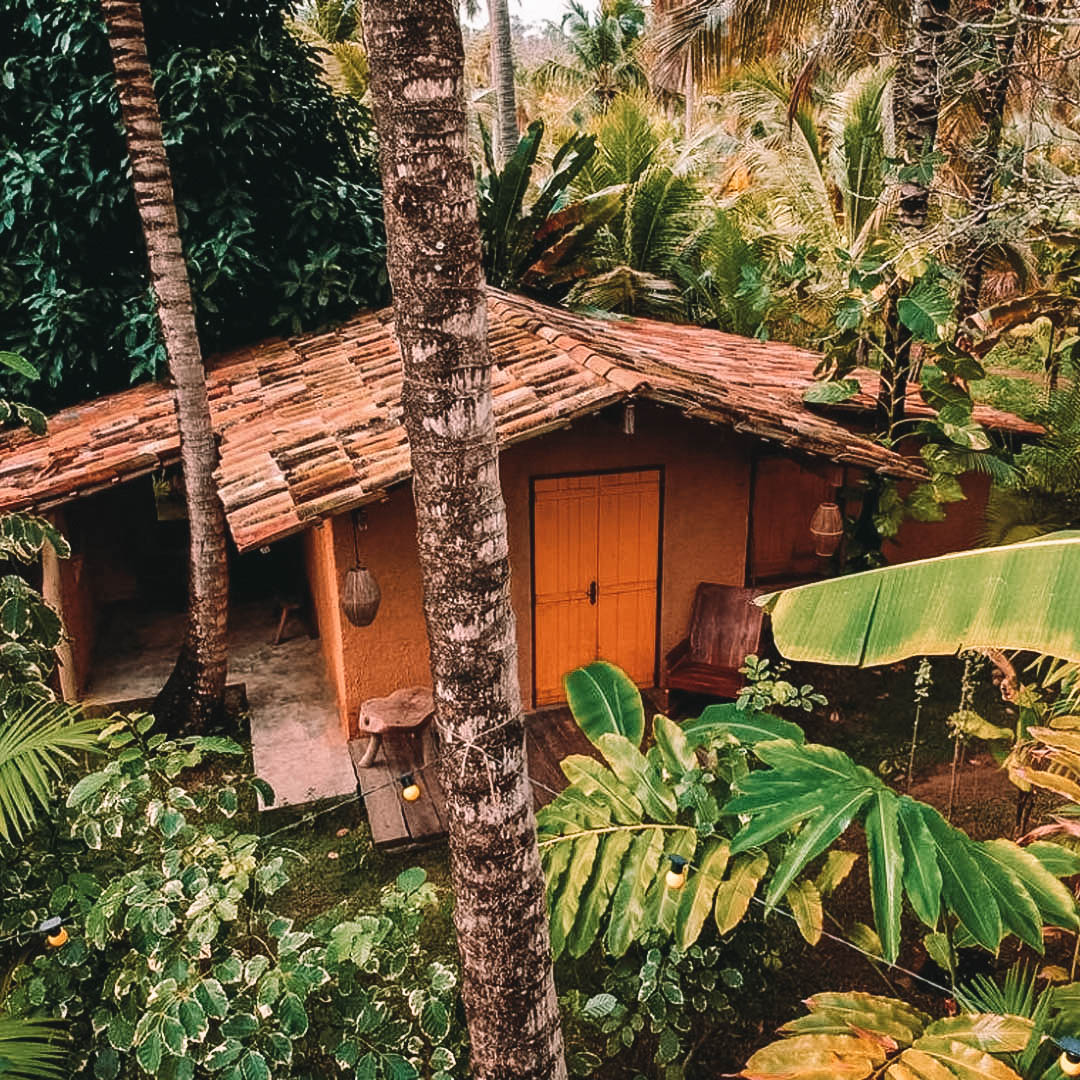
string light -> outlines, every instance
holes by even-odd
[[[0,938],[1,945],[27,934],[45,935],[46,945],[55,948],[62,947],[70,939],[61,917],[57,916],[52,916],[41,923],[36,927],[26,930],[12,932]]]
[[[1080,1076],[1080,1039],[1067,1036],[1051,1037],[1053,1042],[1062,1049],[1058,1064],[1061,1072],[1070,1077]]]
[[[401,796],[404,801],[411,803],[417,801],[421,795],[421,788],[416,782],[412,774],[410,773],[401,777],[401,783],[402,789]]]
[[[686,882],[689,859],[679,855],[667,855],[670,865],[665,875],[665,883],[668,888],[675,891],[682,889]]]

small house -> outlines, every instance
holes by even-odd
[[[919,458],[889,450],[865,433],[869,396],[844,410],[808,406],[802,400],[820,357],[806,350],[685,325],[586,316],[491,290],[489,320],[501,477],[507,512],[521,683],[527,709],[559,703],[563,672],[600,656],[618,663],[646,688],[662,683],[663,657],[685,636],[697,585],[755,586],[806,580],[824,571],[809,527],[815,509],[868,471],[915,481]],[[208,363],[209,396],[220,461],[216,475],[232,541],[232,679],[246,684],[257,763],[271,741],[278,750],[270,779],[291,802],[352,782],[346,747],[363,701],[430,682],[406,438],[400,413],[401,368],[390,311],[359,314],[335,329],[241,348]],[[0,509],[31,508],[54,514],[73,544],[74,557],[46,570],[46,589],[69,629],[61,683],[66,695],[114,702],[151,695],[175,654],[185,595],[186,525],[177,492],[178,436],[172,390],[146,383],[54,415],[44,438],[12,432],[0,444]],[[973,545],[986,490],[977,476],[943,525],[906,525],[896,552],[905,560]],[[367,566],[382,591],[380,607],[370,626],[352,626],[342,614],[342,583],[355,565]],[[1032,431],[1014,417],[982,408],[977,418],[1004,431]]]

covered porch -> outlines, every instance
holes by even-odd
[[[240,710],[249,727],[254,769],[275,790],[275,807],[285,807],[354,794],[357,780],[350,760],[334,694],[326,678],[321,646],[299,613],[289,612],[281,642],[274,643],[281,620],[280,608],[271,601],[248,601],[235,605],[230,612],[228,694],[230,707]],[[98,631],[95,659],[83,700],[90,708],[107,709],[148,707],[169,676],[184,637],[185,614],[116,606],[104,615]]]

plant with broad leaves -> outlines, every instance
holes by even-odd
[[[711,912],[719,934],[728,934],[743,918],[770,864],[765,851],[732,852],[733,819],[722,810],[749,769],[748,748],[758,741],[803,737],[799,727],[772,715],[730,705],[708,707],[698,719],[681,726],[661,715],[653,718],[653,746],[642,754],[643,712],[638,691],[622,670],[604,663],[570,673],[565,680],[573,713],[607,763],[577,754],[561,762],[570,785],[538,814],[539,847],[547,878],[553,954],[581,957],[600,939],[611,956],[623,956],[644,930],[654,930],[686,949],[696,942]],[[821,931],[821,898],[810,878],[791,891],[791,910],[808,940],[816,940]],[[693,867],[683,890],[667,888],[665,875],[671,858],[691,860]]]
[[[739,924],[763,882],[766,912],[784,904],[811,943],[821,935],[823,896],[833,874],[811,870],[856,820],[866,831],[870,890],[879,952],[890,963],[899,955],[903,898],[930,930],[960,930],[978,945],[994,952],[1010,934],[1041,952],[1044,925],[1078,929],[1077,903],[1060,879],[1080,873],[1080,859],[1056,844],[1041,843],[1022,848],[1005,839],[977,842],[947,823],[933,807],[899,794],[839,750],[806,742],[799,726],[767,714],[719,704],[681,727],[661,715],[653,720],[654,745],[645,753],[624,735],[613,732],[591,735],[606,764],[575,754],[561,764],[571,785],[538,814],[539,847],[547,876],[553,952],[580,957],[601,939],[607,952],[621,957],[646,929],[672,937],[685,950],[697,940],[711,912],[721,936]],[[664,878],[671,857],[690,861],[691,870],[682,887],[671,888]],[[750,769],[752,758],[766,768]]]
[[[572,200],[567,192],[595,152],[595,136],[576,134],[561,145],[553,157],[550,176],[537,189],[536,197],[527,209],[524,204],[544,131],[543,121],[533,121],[512,155],[500,171],[495,165],[488,134],[484,129],[484,146],[487,171],[478,175],[478,213],[484,253],[484,268],[488,283],[501,288],[529,287],[547,290],[570,283],[584,274],[583,251],[598,231],[621,207],[621,189],[615,187]]]
[[[62,916],[71,938],[61,951],[18,953],[8,1007],[14,1015],[65,1015],[72,1030],[72,1074],[104,1080],[147,1074],[177,1080],[214,1076],[226,1080],[263,1080],[273,1075],[324,1075],[332,1058],[361,1076],[446,1079],[454,1075],[463,1027],[452,1007],[457,974],[443,962],[426,962],[419,930],[434,896],[421,871],[408,871],[385,891],[375,912],[358,912],[345,922],[326,916],[305,929],[273,911],[271,898],[288,881],[287,860],[300,857],[242,828],[256,813],[256,796],[272,800],[270,788],[247,772],[244,750],[230,739],[206,736],[172,740],[153,731],[152,717],[117,718],[102,734],[111,755],[105,767],[77,781],[55,819],[46,823],[16,857],[0,851],[0,931],[22,933],[50,914]]]
[[[937,1020],[900,1000],[862,993],[821,993],[807,999],[808,1014],[781,1027],[783,1037],[753,1054],[739,1075],[754,1080],[814,1080],[824,1076],[866,1080],[873,1077],[901,1080],[960,1077],[964,1080],[1023,1080],[1022,1076],[1002,1060],[1005,1055],[1023,1053],[1033,1042],[1037,1047],[1042,1034],[1027,1017],[986,1013],[965,1013]]]

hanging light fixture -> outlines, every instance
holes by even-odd
[[[821,557],[830,557],[837,551],[844,532],[843,518],[837,502],[823,501],[816,507],[810,523],[810,533],[814,539],[815,553]]]
[[[342,607],[349,622],[358,627],[370,626],[376,616],[381,602],[381,590],[373,573],[361,563],[357,533],[363,526],[360,511],[354,517],[353,528],[355,564],[346,574],[342,593]]]

